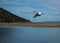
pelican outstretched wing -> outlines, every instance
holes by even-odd
[[[38,16],[40,14],[36,13],[36,16],[35,14],[34,18]]]
[[[35,15],[34,18],[38,16],[36,15]]]

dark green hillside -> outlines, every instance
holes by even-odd
[[[10,12],[2,8],[0,8],[0,22],[30,22],[30,21],[24,18],[22,18],[18,16],[17,16]]]

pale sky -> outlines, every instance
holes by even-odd
[[[1,7],[15,14],[16,15],[21,17],[24,18],[28,19],[33,22],[39,22],[52,21],[60,21],[60,0],[0,0],[0,7]],[[39,17],[33,18],[34,14],[35,15],[33,11],[36,11],[34,10],[40,11],[44,13],[45,14]]]

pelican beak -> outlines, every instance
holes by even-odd
[[[42,15],[44,15],[43,13]]]

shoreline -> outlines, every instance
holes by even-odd
[[[40,27],[60,27],[60,23],[31,23],[27,22],[29,23],[25,22],[16,23],[18,22],[14,23],[0,23],[0,26],[29,26]]]

